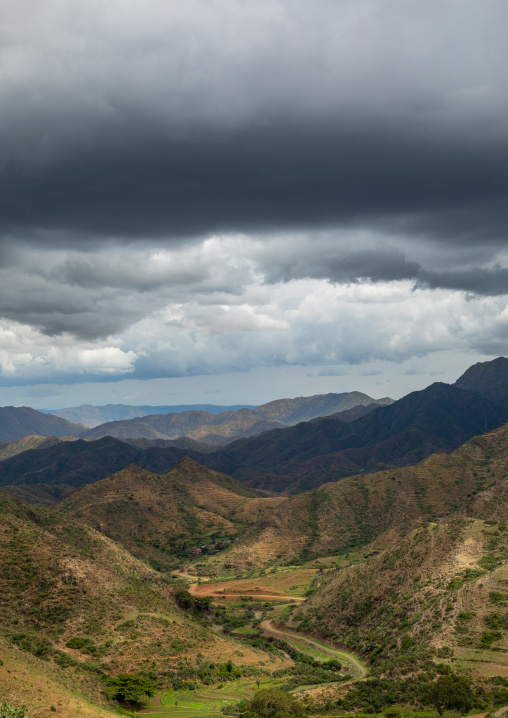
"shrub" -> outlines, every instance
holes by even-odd
[[[66,647],[73,649],[80,649],[92,643],[91,639],[84,637],[73,637],[66,642]]]
[[[18,708],[6,702],[2,702],[0,705],[0,718],[29,718],[29,714],[26,708],[22,707]]]

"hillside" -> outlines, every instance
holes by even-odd
[[[172,681],[184,682],[196,674],[201,660],[222,661],[232,660],[239,666],[253,666],[267,658],[266,654],[245,645],[240,653],[235,642],[216,635],[178,608],[173,598],[174,590],[161,575],[136,559],[117,544],[89,527],[60,513],[31,509],[0,492],[0,617],[4,639],[20,650],[17,664],[10,652],[2,653],[2,660],[9,661],[8,668],[17,672],[4,683],[0,683],[0,700],[6,697],[6,689],[13,690],[21,697],[29,693],[31,706],[37,705],[40,698],[33,689],[46,696],[51,677],[59,717],[74,718],[81,713],[74,712],[68,689],[78,683],[91,699],[104,703],[104,678],[121,673],[148,674],[170,685]],[[38,661],[54,667],[39,678]],[[48,705],[46,711],[37,715],[51,715]],[[99,711],[83,715],[101,715]],[[30,666],[30,680],[25,674]],[[12,677],[18,678],[12,687]]]
[[[374,674],[400,677],[430,665],[426,661],[444,662],[457,669],[469,669],[486,676],[498,675],[508,678],[508,624],[506,617],[508,574],[508,534],[505,523],[460,517],[422,524],[402,538],[385,537],[381,550],[372,547],[372,555],[364,563],[342,569],[328,575],[307,601],[293,611],[290,625],[339,641],[351,649],[359,651],[370,660]]]
[[[26,451],[0,463],[0,486],[6,488],[10,485],[23,486],[25,490],[32,484],[53,486],[62,485],[75,488],[87,483],[101,480],[133,463],[156,473],[163,473],[181,459],[192,454],[189,450],[169,447],[150,447],[146,449],[140,449],[109,436],[93,442],[78,439],[73,442],[63,442],[47,448]]]
[[[191,459],[181,459],[167,474],[155,475],[132,465],[106,479],[82,487],[56,506],[55,510],[79,519],[114,539],[135,555],[161,568],[169,568],[175,565],[175,554],[185,556],[190,546],[210,545],[221,539],[228,541],[244,531],[246,527],[285,499],[260,497],[235,480],[207,469]]]
[[[332,416],[267,433],[260,436],[235,442],[206,457],[202,463],[249,483],[252,487],[295,493],[315,488],[329,481],[335,481],[349,475],[414,464],[435,452],[450,452],[473,436],[495,428],[508,421],[508,409],[492,403],[477,394],[437,382],[426,389],[408,395],[388,406],[379,408],[347,424]]]
[[[240,569],[249,564],[262,565],[267,562],[297,557],[304,559],[365,545],[387,531],[395,530],[400,534],[409,529],[415,520],[434,519],[459,511],[482,518],[502,520],[508,517],[508,423],[492,432],[473,438],[450,455],[436,453],[417,465],[345,478],[337,482],[325,484],[316,490],[291,497],[274,511],[265,514],[261,525],[254,528],[222,556],[210,562],[214,572],[226,563]]]
[[[503,357],[499,357],[491,361],[478,363],[468,368],[464,374],[455,382],[455,386],[460,388],[478,393],[494,403],[504,406],[508,406],[508,358]]]
[[[257,415],[266,419],[278,421],[287,425],[292,425],[319,417],[327,416],[352,409],[357,406],[367,406],[374,402],[380,405],[389,405],[394,401],[387,397],[376,400],[361,392],[353,391],[348,393],[317,395],[306,397],[298,397],[294,399],[288,399],[276,400],[260,406],[254,411]]]
[[[78,436],[84,431],[85,427],[55,416],[42,413],[28,407],[0,407],[0,441],[13,442],[28,435],[51,436],[59,438],[66,436]]]

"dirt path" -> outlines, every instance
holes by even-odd
[[[368,672],[367,669],[361,661],[353,654],[342,650],[331,648],[320,643],[303,635],[279,629],[274,626],[272,620],[265,620],[259,626],[266,632],[277,637],[287,640],[293,638],[309,647],[334,657],[340,657],[352,664],[358,672],[358,679],[365,678]]]
[[[215,598],[229,599],[233,600],[244,597],[254,598],[264,600],[269,600],[301,602],[306,598],[277,593],[278,592],[267,593],[259,592],[254,589],[250,589],[243,591],[239,590],[234,592],[225,591],[212,586],[194,583],[189,586],[189,591],[191,595],[204,596],[209,596]]]

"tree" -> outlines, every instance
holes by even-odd
[[[153,696],[155,687],[153,682],[140,676],[125,674],[120,674],[115,678],[108,679],[108,684],[111,689],[111,697],[122,702],[131,703],[137,703],[144,694],[149,697]]]
[[[435,706],[438,711],[439,715],[443,714],[444,709],[455,709],[459,711],[464,715],[471,709],[473,702],[473,695],[469,683],[465,678],[453,674],[440,676],[436,682],[430,687],[429,694],[429,700]]]
[[[272,688],[259,691],[253,697],[247,704],[245,712],[241,713],[241,718],[303,718],[306,714],[305,708],[289,694],[281,690]]]

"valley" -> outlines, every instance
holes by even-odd
[[[205,452],[191,436],[168,443],[168,439],[26,435],[4,445],[0,451],[0,612],[1,627],[0,701],[30,708],[30,718],[100,718],[119,714],[198,718],[240,714],[257,690],[276,688],[294,696],[312,716],[388,715],[388,711],[435,718],[440,707],[436,686],[458,680],[468,698],[461,713],[489,712],[508,704],[508,425],[500,371],[508,388],[508,368],[496,361],[493,365],[496,393],[489,389],[488,368],[482,367],[478,393],[469,370],[466,388],[439,385],[372,409],[363,396],[344,421],[336,411],[338,400],[351,402],[355,393],[293,400],[261,406],[262,420],[296,422]],[[326,414],[298,423],[298,418],[320,409]],[[177,421],[160,413],[158,421]]]

